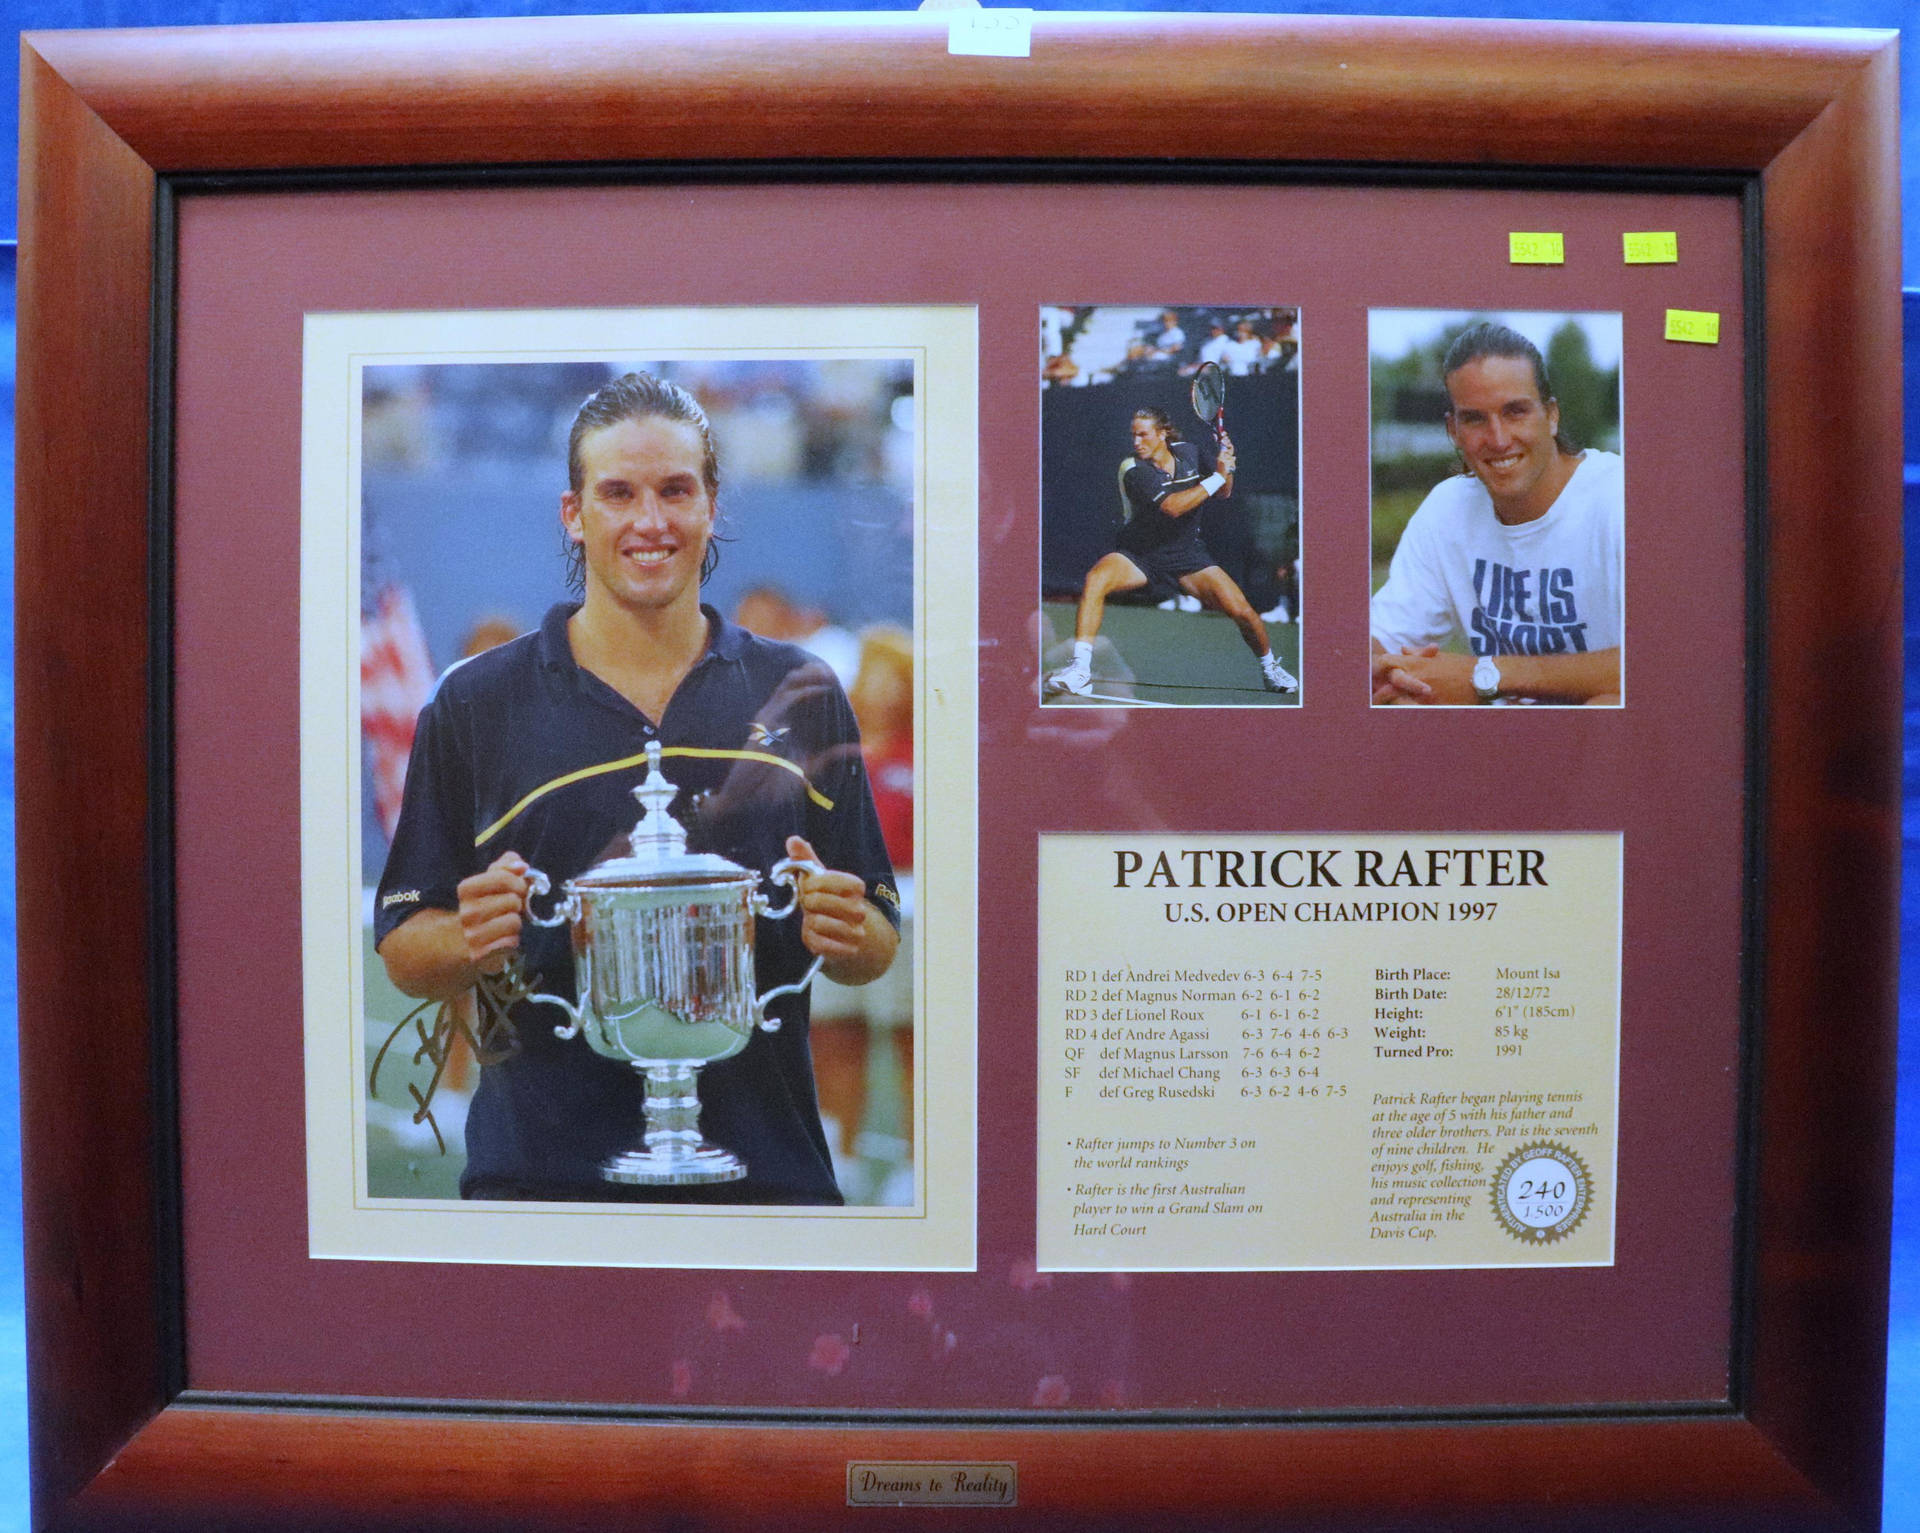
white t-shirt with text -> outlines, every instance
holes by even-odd
[[[1623,641],[1624,537],[1624,472],[1620,456],[1589,448],[1549,511],[1529,523],[1502,525],[1480,480],[1466,473],[1447,479],[1432,491],[1410,519],[1390,563],[1388,579],[1371,600],[1371,635],[1389,651],[1442,643],[1459,633],[1475,655],[1578,653],[1620,647]]]

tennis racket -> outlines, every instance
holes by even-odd
[[[1203,362],[1194,375],[1191,386],[1191,407],[1196,417],[1213,428],[1217,453],[1225,439],[1224,410],[1227,388],[1226,373],[1216,362]],[[1230,485],[1224,493],[1231,495]]]

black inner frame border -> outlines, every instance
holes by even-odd
[[[147,885],[156,1333],[162,1402],[172,1408],[515,1420],[819,1427],[1198,1428],[1513,1424],[1744,1418],[1750,1404],[1756,1339],[1759,1088],[1764,1050],[1765,823],[1768,804],[1765,743],[1767,542],[1763,203],[1760,174],[1748,171],[1207,160],[908,160],[607,162],[158,173],[155,186],[149,380]],[[1086,1411],[653,1406],[199,1390],[188,1385],[185,1330],[173,811],[173,417],[179,202],[183,197],[297,192],[657,185],[1019,184],[1024,183],[1324,185],[1737,196],[1742,216],[1746,543],[1745,738],[1739,1048],[1728,1397],[1725,1401],[1615,1402],[1539,1407]]]

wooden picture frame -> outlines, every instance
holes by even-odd
[[[925,1516],[848,1508],[848,1461],[1018,1462],[1019,1507],[941,1513],[968,1526],[1208,1525],[1872,1528],[1879,1502],[1893,1100],[1900,632],[1898,224],[1892,34],[1588,25],[1041,13],[1030,59],[951,57],[939,15],[609,18],[36,34],[24,38],[18,529],[19,938],[32,1462],[37,1525],[56,1528],[571,1527],[886,1524]],[[440,1404],[195,1398],[183,1376],[168,1033],[170,1009],[169,546],[150,510],[169,473],[171,315],[160,271],[172,177],[260,179],[561,165],[588,176],[650,166],[1044,176],[1053,163],[1120,179],[1170,157],[1224,173],[1280,164],[1445,178],[1497,167],[1579,186],[1609,173],[1715,172],[1742,178],[1759,287],[1750,295],[1752,485],[1765,557],[1756,559],[1752,867],[1765,872],[1748,920],[1759,1000],[1750,1034],[1741,1331],[1731,1406],[1688,1413],[1491,1415],[1277,1425],[747,1417],[700,1421]]]

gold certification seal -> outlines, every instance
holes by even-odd
[[[1591,1178],[1583,1161],[1575,1152],[1554,1142],[1537,1142],[1516,1150],[1501,1164],[1492,1181],[1491,1196],[1495,1217],[1512,1237],[1530,1244],[1552,1243],[1568,1235],[1585,1218],[1592,1200]]]

